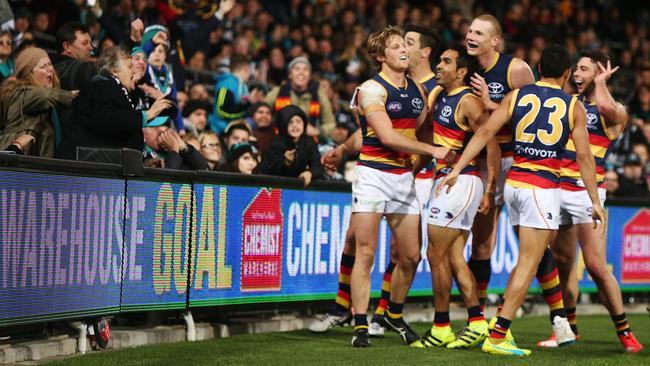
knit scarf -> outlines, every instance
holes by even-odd
[[[112,75],[109,76],[116,82],[116,83],[120,88],[127,99],[129,103],[132,107],[134,110],[136,107],[136,106],[132,99],[128,90],[120,81],[116,76]]]
[[[311,94],[311,98],[309,106],[308,115],[310,124],[317,127],[319,126],[320,110],[320,104],[318,96],[318,84],[314,82],[309,83],[307,91]],[[291,88],[290,81],[282,85],[275,103],[274,108],[275,112],[277,113],[283,108],[291,104]]]

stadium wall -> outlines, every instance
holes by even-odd
[[[181,309],[205,306],[332,299],[337,291],[339,262],[351,211],[349,183],[316,182],[306,190],[295,179],[203,172],[184,172],[146,168],[142,176],[125,175],[121,165],[62,161],[30,157],[0,156],[0,326],[114,314],[121,312]],[[608,262],[624,291],[650,291],[650,202],[616,202],[609,205]],[[501,213],[496,251],[492,259],[493,273],[490,292],[502,292],[519,253],[517,241],[505,211]],[[390,232],[383,221],[378,239],[378,250],[372,275],[373,295],[378,296],[383,272],[389,260]],[[431,280],[427,263],[422,261],[410,292],[416,296],[430,296]],[[580,262],[578,267],[581,291],[595,291],[595,287]]]

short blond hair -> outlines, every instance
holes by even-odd
[[[500,23],[496,17],[488,13],[484,13],[486,14],[482,14],[475,18],[475,20],[479,20],[487,22],[491,24],[493,28],[495,36],[502,37],[502,28],[500,24]]]
[[[398,26],[392,26],[388,25],[383,29],[372,33],[369,37],[367,41],[367,50],[372,59],[379,68],[380,62],[377,61],[377,58],[385,55],[385,49],[387,48],[389,39],[393,36],[397,35],[401,37],[405,36],[402,28]]]

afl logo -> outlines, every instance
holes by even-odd
[[[587,113],[587,124],[589,125],[593,125],[597,123],[598,121],[598,116],[593,113]]]
[[[452,108],[450,106],[446,105],[447,106],[444,106],[441,112],[441,115],[444,117],[449,117],[452,113]]]
[[[412,101],[411,102],[413,107],[417,109],[422,109],[423,107],[423,103],[421,99],[416,97],[417,98],[412,99]]]
[[[502,94],[504,91],[504,86],[500,83],[496,82],[492,82],[488,84],[489,93],[492,94]]]
[[[399,112],[402,108],[402,104],[398,102],[390,102],[387,107],[388,111],[393,112]]]

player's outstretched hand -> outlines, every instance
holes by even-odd
[[[458,178],[458,174],[453,171],[449,173],[449,174],[445,176],[441,182],[436,188],[435,192],[436,198],[440,194],[445,187],[447,187],[446,192],[448,194],[450,193],[452,186],[456,184]]]
[[[332,170],[336,170],[341,161],[343,157],[343,153],[341,149],[336,148],[329,150],[326,154],[321,157],[321,162],[326,169]]]
[[[606,226],[606,219],[603,208],[599,205],[594,205],[592,209],[592,213],[593,227],[595,230],[598,226],[599,221],[601,226],[599,231],[601,238],[604,235]]]

